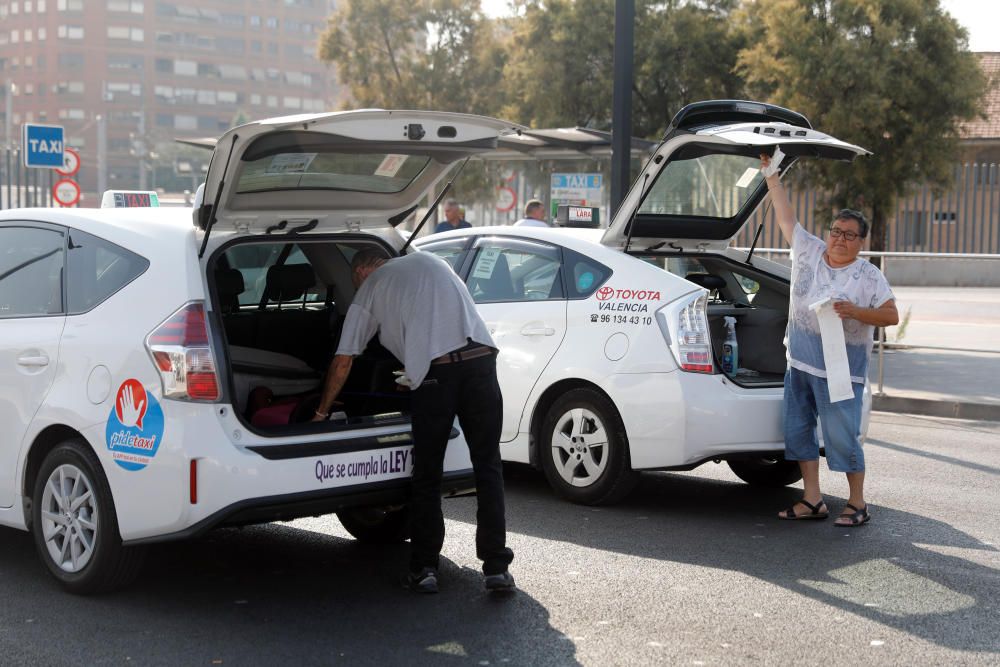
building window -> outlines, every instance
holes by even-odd
[[[190,115],[176,115],[174,118],[174,128],[180,130],[196,130],[198,127],[198,120],[196,116]]]
[[[81,26],[74,26],[60,25],[57,30],[57,34],[60,39],[67,39],[80,40],[84,39],[84,28]]]
[[[197,76],[198,72],[198,67],[196,61],[190,61],[178,60],[174,62],[174,73],[178,75],[191,76]]]

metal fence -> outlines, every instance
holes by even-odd
[[[925,184],[910,196],[899,200],[894,214],[888,221],[886,251],[897,252],[959,253],[967,254],[1000,253],[1000,169],[997,164],[964,164],[954,166],[952,186],[937,194]],[[807,189],[790,191],[792,203],[800,222],[808,231],[821,236],[824,228],[829,224],[832,213],[815,213],[823,200],[822,192]],[[757,247],[775,248],[784,246],[771,206],[760,208],[735,241],[735,245],[743,247],[750,245],[758,225],[763,219],[765,223]]]
[[[21,151],[17,149],[0,150],[0,210],[5,209],[25,207],[50,207],[54,205],[52,191],[57,176],[52,169],[29,168],[24,166]]]

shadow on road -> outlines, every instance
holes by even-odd
[[[549,625],[549,612],[522,590],[510,597],[492,598],[483,591],[481,574],[442,559],[442,594],[422,597],[403,589],[399,578],[407,563],[408,545],[374,548],[351,540],[277,524],[215,531],[202,540],[164,544],[150,550],[141,580],[126,590],[106,596],[84,598],[65,594],[43,568],[27,533],[0,528],[0,633],[0,664],[66,664],[138,662],[152,664],[409,664],[576,664],[574,644]]]
[[[961,650],[1000,653],[997,637],[996,570],[941,552],[956,548],[992,552],[998,550],[940,521],[899,510],[873,506],[873,523],[860,529],[834,528],[832,520],[809,522],[778,521],[775,516],[778,509],[789,506],[802,495],[798,488],[760,489],[745,484],[674,473],[645,473],[638,489],[622,504],[604,509],[573,505],[554,496],[541,474],[523,466],[505,467],[508,493],[508,527],[510,531],[602,550],[742,573],[843,610],[914,635],[941,646]],[[445,504],[448,519],[473,523],[474,503]],[[846,499],[827,494],[831,514],[838,514]]]

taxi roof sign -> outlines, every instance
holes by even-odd
[[[557,208],[556,222],[557,226],[568,227],[597,228],[600,226],[600,209],[597,207],[591,207],[559,204]]]
[[[159,203],[158,194],[154,191],[138,191],[116,190],[109,190],[104,192],[101,203],[101,208],[134,208],[159,207]]]

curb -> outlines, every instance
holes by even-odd
[[[876,411],[915,414],[930,416],[985,421],[1000,421],[1000,405],[980,403],[928,399],[899,396],[892,396],[883,394],[872,396],[872,410]]]

